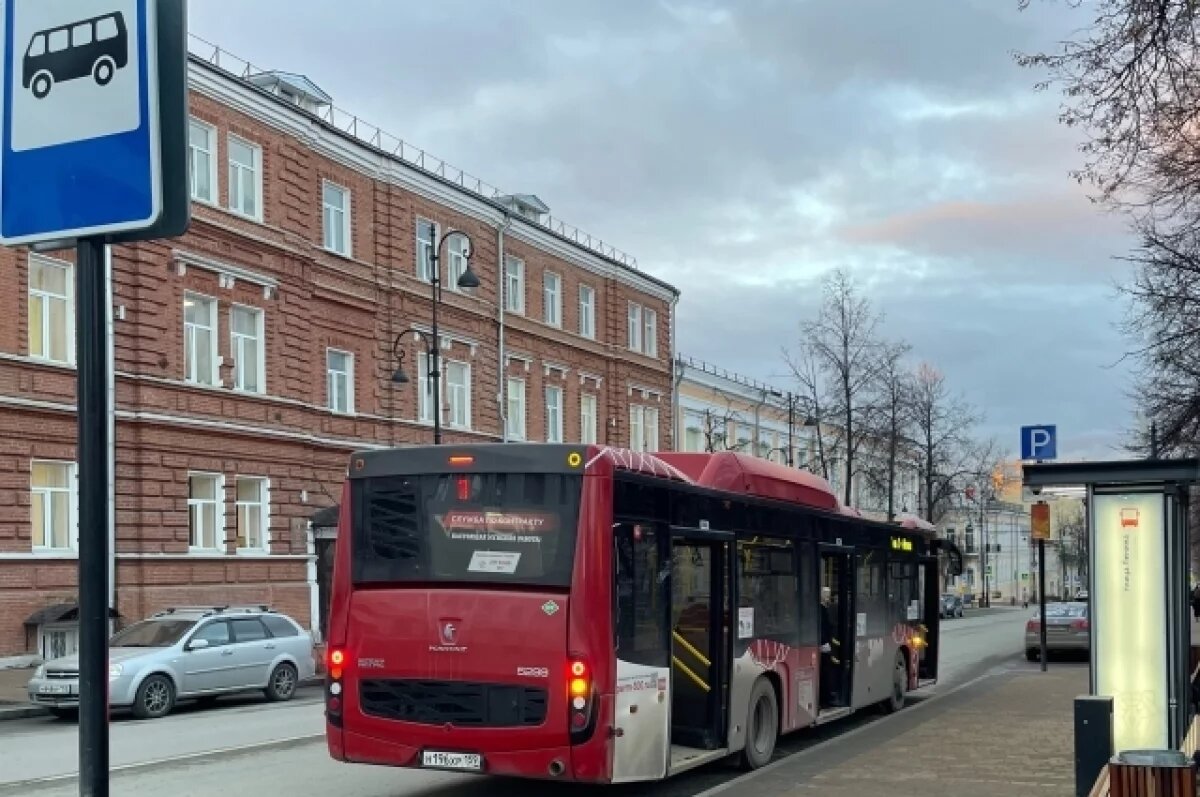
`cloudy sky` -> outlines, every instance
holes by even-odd
[[[1079,163],[1073,134],[1056,123],[1057,95],[1032,91],[1037,75],[1016,67],[1009,53],[1051,45],[1087,20],[1054,1],[1018,13],[1016,0],[778,0],[440,0],[435,3],[411,0],[198,0],[191,4],[191,31],[261,67],[303,72],[334,97],[336,104],[508,191],[536,193],[562,218],[634,255],[645,270],[681,286],[678,350],[787,388],[780,347],[795,345],[799,322],[813,313],[823,272],[847,268],[884,315],[887,334],[910,342],[914,357],[938,365],[954,387],[987,413],[986,429],[1015,454],[1022,423],[1058,423],[1060,457],[1111,457],[1131,423],[1131,369],[1118,361],[1127,344],[1115,327],[1124,307],[1114,288],[1126,269],[1112,259],[1131,246],[1120,220],[1095,209],[1066,172]]]

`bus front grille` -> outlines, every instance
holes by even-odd
[[[513,685],[452,681],[369,679],[360,683],[360,704],[365,714],[388,719],[425,724],[448,724],[478,727],[515,727],[540,725],[545,721],[547,706],[547,690]]]

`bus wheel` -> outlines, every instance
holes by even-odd
[[[97,60],[93,66],[92,75],[97,84],[102,86],[106,85],[111,81],[115,71],[115,65],[112,59],[108,56],[104,56]]]
[[[906,700],[906,695],[908,684],[908,667],[904,651],[897,651],[893,677],[892,693],[884,704],[884,708],[887,713],[894,713],[904,707]]]
[[[53,84],[53,80],[50,74],[45,71],[36,73],[31,82],[31,90],[35,97],[39,99],[46,97],[50,92]]]
[[[745,745],[742,754],[742,766],[746,769],[756,769],[769,763],[773,755],[779,731],[779,712],[774,688],[766,678],[760,677],[756,681],[750,697],[747,720]]]

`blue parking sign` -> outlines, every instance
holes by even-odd
[[[1056,443],[1056,425],[1033,425],[1021,427],[1021,460],[1052,460],[1057,458]]]
[[[4,64],[2,142],[0,146],[0,243],[10,245],[57,241],[152,228],[162,211],[156,0],[8,0],[3,17]]]

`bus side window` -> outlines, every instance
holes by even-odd
[[[49,48],[50,52],[59,52],[68,49],[69,43],[69,34],[66,28],[49,32]]]
[[[619,523],[614,530],[614,622],[617,657],[623,661],[650,666],[667,667],[668,653],[667,640],[667,621],[669,578],[664,578],[664,568],[669,568],[669,561],[663,561],[661,556],[662,534],[653,523]]]
[[[81,46],[91,44],[93,40],[93,30],[91,22],[72,27],[71,36],[72,46]]]
[[[115,38],[118,34],[118,30],[115,18],[111,16],[96,20],[96,32],[97,40],[105,40]]]
[[[27,55],[32,56],[40,56],[45,54],[46,48],[46,38],[44,33],[38,33],[33,36],[30,43]]]

